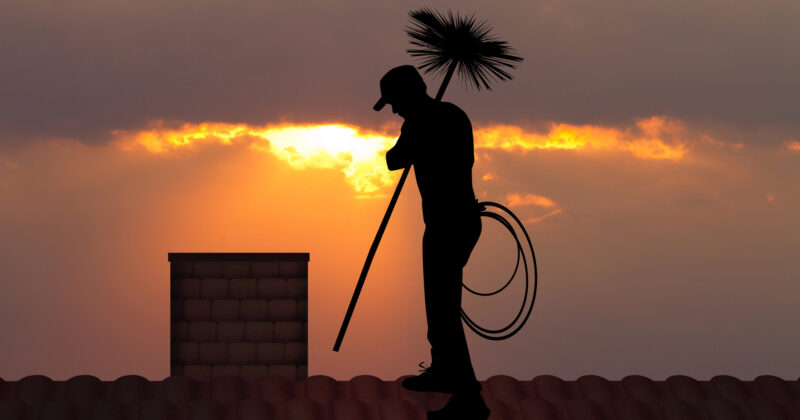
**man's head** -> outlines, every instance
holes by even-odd
[[[394,112],[405,118],[412,112],[415,104],[416,103],[427,96],[425,83],[415,67],[410,65],[404,65],[392,69],[384,75],[380,82],[381,97],[373,108],[377,111],[381,110],[387,103],[391,105]]]

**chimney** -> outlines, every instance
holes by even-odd
[[[291,380],[301,380],[307,377],[308,352],[307,347],[307,305],[308,253],[169,253],[171,294],[171,375],[186,375],[198,380],[206,381],[215,376],[230,375],[246,378],[277,374]]]

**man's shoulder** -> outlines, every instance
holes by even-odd
[[[441,115],[450,120],[456,121],[469,122],[469,119],[465,111],[464,112],[461,108],[454,104],[449,102],[439,102],[439,108]]]

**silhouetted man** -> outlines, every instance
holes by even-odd
[[[462,271],[480,235],[481,229],[480,213],[472,186],[472,168],[474,161],[474,150],[471,124],[466,114],[452,103],[440,102],[427,95],[424,81],[413,66],[407,65],[391,69],[380,81],[381,97],[374,107],[376,111],[390,103],[393,112],[405,119],[400,136],[395,146],[385,154],[389,170],[403,169],[413,164],[422,202],[423,219],[426,225],[422,243],[425,304],[428,328],[427,338],[431,346],[432,365],[417,376],[408,378],[401,384],[410,390],[454,393],[444,410],[429,413],[429,418],[453,418],[484,419],[488,417],[489,411],[480,395],[481,386],[474,374],[461,320]]]

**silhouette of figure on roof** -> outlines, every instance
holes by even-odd
[[[401,385],[410,390],[453,393],[447,405],[441,410],[428,413],[428,418],[486,419],[490,413],[480,394],[481,386],[477,380],[471,362],[461,319],[462,272],[482,230],[480,211],[472,185],[472,168],[474,161],[474,148],[471,124],[467,114],[454,104],[435,100],[427,94],[425,83],[414,66],[406,65],[391,69],[380,81],[381,97],[374,107],[377,112],[389,103],[393,112],[405,119],[396,145],[385,154],[389,170],[403,169],[413,165],[422,201],[422,209],[425,228],[422,240],[425,305],[428,328],[427,338],[431,346],[431,365],[419,375],[405,379]]]

